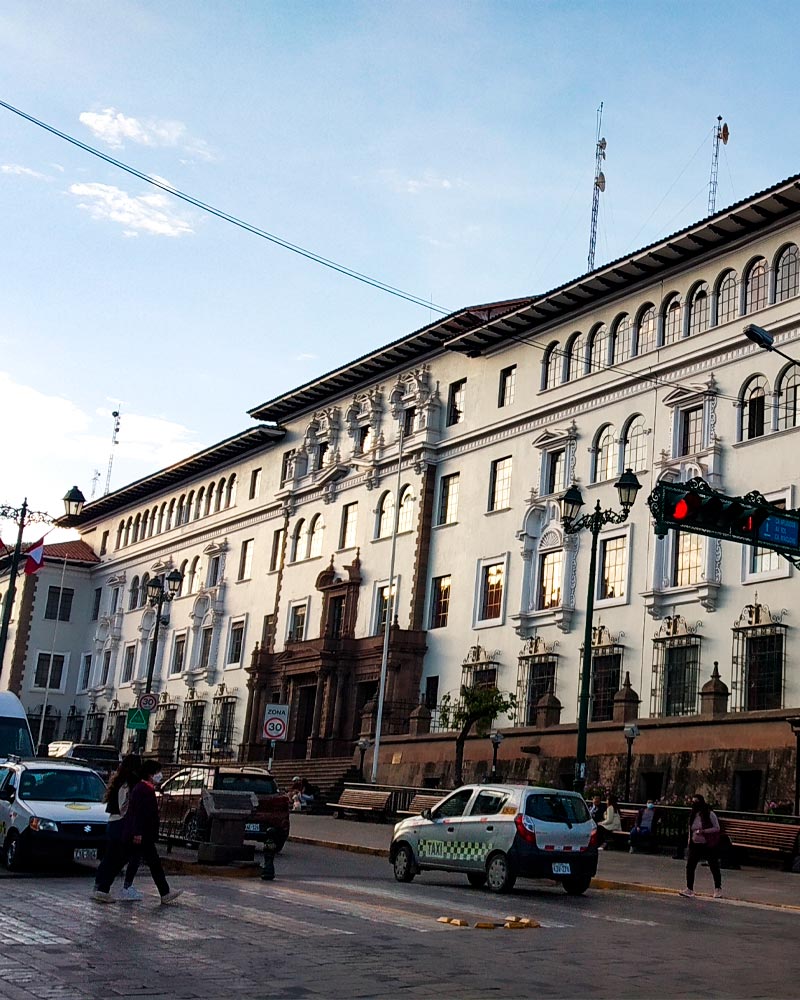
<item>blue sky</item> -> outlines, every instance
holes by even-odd
[[[601,204],[597,264],[620,256],[705,216],[712,130],[717,113],[730,123],[731,141],[720,159],[718,209],[800,170],[800,137],[795,116],[797,13],[788,3],[741,3],[283,2],[80,0],[59,4],[4,0],[0,4],[0,99],[206,202],[330,258],[449,308],[545,291],[585,271],[593,175],[596,107],[603,100],[607,188]],[[95,469],[103,492],[115,404],[123,411],[112,489],[248,426],[246,409],[430,321],[430,312],[332,273],[182,203],[0,109],[0,418],[4,428],[0,503],[19,504],[26,493],[34,507],[60,514],[63,491],[76,482],[89,498]]]

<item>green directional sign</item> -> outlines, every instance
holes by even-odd
[[[127,711],[126,729],[133,730],[145,731],[148,729],[150,713],[147,709],[133,708]]]

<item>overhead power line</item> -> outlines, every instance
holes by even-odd
[[[1,100],[0,106],[61,139],[154,187],[201,210],[316,263],[382,291],[442,315],[446,315],[453,311],[355,270],[293,243],[248,222],[221,210],[161,181],[107,154]]]

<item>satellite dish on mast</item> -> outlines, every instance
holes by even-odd
[[[727,145],[730,134],[729,128],[727,123],[723,123],[720,134],[720,137],[724,145]]]
[[[602,171],[598,175],[595,183],[600,192],[604,192],[606,187],[606,182],[605,177]]]

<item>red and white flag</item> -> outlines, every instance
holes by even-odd
[[[28,550],[27,557],[24,568],[24,574],[29,575],[35,574],[42,568],[44,560],[44,537],[31,546]]]

